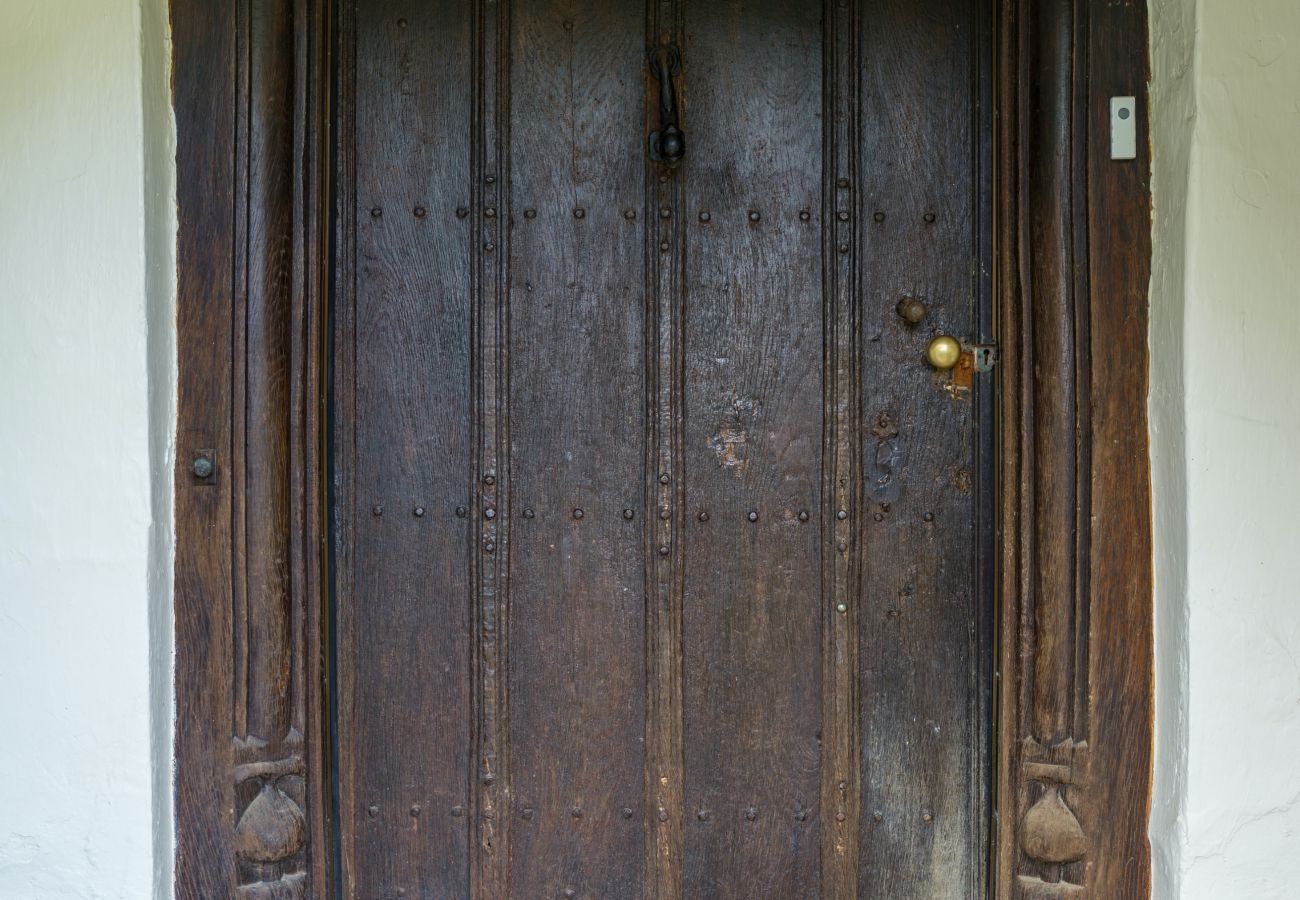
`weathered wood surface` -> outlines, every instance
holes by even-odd
[[[1149,883],[1150,572],[1144,403],[1148,185],[1145,165],[1107,159],[1107,98],[1144,91],[1145,11],[1098,0],[862,2],[619,0],[420,5],[394,0],[266,0],[175,9],[180,230],[177,614],[178,896],[973,897],[1144,897]],[[646,48],[674,43],[686,160],[674,170],[648,158],[646,136],[659,125],[659,91]],[[922,356],[936,333],[1002,345],[994,374],[934,373]],[[904,300],[926,304],[919,323],[899,315]],[[328,114],[327,45],[339,91]]]

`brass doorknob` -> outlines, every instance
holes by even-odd
[[[927,349],[927,359],[934,368],[941,370],[950,370],[958,364],[962,351],[960,342],[954,337],[946,335],[941,335],[934,338],[930,343]]]

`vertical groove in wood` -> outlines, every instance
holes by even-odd
[[[823,5],[823,155],[822,242],[824,354],[822,380],[824,401],[821,488],[822,568],[822,745],[820,807],[821,821],[821,897],[858,897],[861,796],[861,749],[858,695],[858,645],[861,586],[863,489],[857,470],[861,428],[861,360],[858,320],[859,285],[857,276],[861,242],[860,215],[839,223],[836,210],[861,210],[857,148],[860,142],[858,2],[826,0]],[[849,513],[840,520],[838,510]],[[841,244],[851,251],[840,253]]]
[[[683,436],[683,341],[684,301],[682,261],[686,251],[681,173],[658,164],[647,166],[646,213],[657,225],[646,228],[647,316],[647,460],[644,527],[645,531],[647,638],[646,775],[646,899],[673,900],[682,896],[684,775],[683,744],[682,599],[684,591],[684,551],[681,540],[688,511],[686,506]],[[680,43],[682,30],[679,0],[647,0],[647,47]],[[656,102],[647,102],[645,134],[658,128]],[[657,87],[647,65],[647,98],[658,97]],[[652,513],[663,507],[673,511],[667,520]],[[667,208],[671,214],[667,219],[656,215],[655,211]],[[681,123],[689,136],[689,122]]]
[[[1075,363],[1075,221],[1076,183],[1074,168],[1074,0],[1051,0],[1030,7],[1030,70],[1026,133],[1026,175],[1030,206],[1025,248],[1031,267],[1025,295],[1035,364],[1032,379],[1032,454],[1034,518],[1033,612],[1037,625],[1034,660],[1031,735],[1046,746],[1072,738],[1077,551],[1076,515],[1078,511],[1077,374]]]
[[[1015,451],[1004,453],[1002,673],[999,763],[1000,819],[996,885],[999,897],[1066,897],[1096,891],[1113,896],[1115,878],[1095,879],[1100,845],[1098,804],[1110,783],[1093,784],[1098,746],[1091,719],[1092,620],[1095,606],[1107,599],[1097,592],[1088,562],[1096,553],[1090,537],[1099,512],[1094,504],[1093,435],[1100,416],[1093,390],[1092,334],[1101,302],[1089,267],[1092,181],[1098,177],[1089,154],[1089,121],[1106,100],[1089,96],[1092,1],[1060,0],[1039,4],[1016,0],[1002,5],[1002,32],[1013,44],[1003,49],[1003,119],[1017,124],[999,133],[1004,225],[999,229],[1014,267],[1001,270],[1003,315],[1017,341],[1004,343],[1002,442]],[[1112,681],[1118,703],[1126,685]],[[1123,654],[1127,641],[1106,654]]]
[[[306,49],[297,39],[307,34],[305,17],[292,0],[245,0],[238,7],[236,170],[237,199],[234,231],[233,403],[232,504],[234,751],[236,884],[273,885],[295,897],[307,889],[307,786],[309,779],[306,742],[305,633],[308,616],[307,569],[318,561],[303,556],[299,542],[304,534],[305,411],[310,367],[302,330],[309,298],[302,247],[311,236],[304,231],[306,139],[296,70]]]
[[[510,521],[508,453],[508,286],[506,282],[509,230],[499,223],[510,221],[507,200],[508,121],[509,5],[497,0],[479,0],[475,7],[474,28],[475,79],[471,216],[473,220],[473,357],[471,375],[477,486],[473,520],[479,531],[471,554],[475,596],[474,647],[476,761],[473,810],[476,839],[471,846],[470,897],[486,900],[509,896],[508,678],[504,668],[508,660],[505,631],[508,620],[508,528],[497,524]],[[482,512],[491,505],[498,514],[489,520]],[[501,216],[488,216],[487,208],[501,209]]]
[[[333,207],[329,170],[331,155],[329,52],[332,30],[332,4],[319,0],[294,0],[295,32],[294,117],[296,156],[294,218],[294,271],[300,274],[300,289],[295,291],[293,359],[300,360],[291,405],[294,412],[290,456],[293,465],[292,594],[303,599],[292,644],[300,664],[295,667],[292,691],[296,698],[293,727],[303,735],[305,750],[304,808],[307,818],[307,877],[312,890],[321,897],[335,896],[331,862],[329,774],[332,766],[329,731],[326,609],[328,561],[326,541],[326,430],[329,282],[329,232]]]
[[[329,376],[328,440],[332,443],[329,464],[327,506],[330,562],[329,607],[331,642],[330,746],[333,766],[331,807],[336,818],[333,851],[338,854],[333,869],[340,898],[352,898],[358,877],[353,862],[358,856],[360,842],[355,828],[349,826],[359,807],[357,754],[344,751],[344,724],[356,720],[357,683],[354,674],[343,671],[343,660],[355,658],[354,609],[343,600],[357,596],[355,544],[359,498],[358,467],[347,462],[358,458],[356,389],[359,277],[358,265],[359,227],[355,213],[360,207],[358,195],[358,0],[337,0],[338,29],[333,45],[336,55],[332,73],[337,106],[332,117],[336,135],[331,175],[337,190],[332,272],[334,305],[326,339],[332,349]]]

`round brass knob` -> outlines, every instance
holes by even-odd
[[[919,324],[926,316],[928,311],[926,305],[920,300],[916,298],[905,298],[900,300],[896,307],[897,314],[907,322],[913,325]]]
[[[946,335],[940,335],[931,341],[927,350],[927,359],[934,368],[941,370],[949,370],[955,367],[960,359],[962,350],[960,343],[956,338]]]

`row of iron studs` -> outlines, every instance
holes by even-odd
[[[761,211],[754,209],[748,209],[746,216],[751,223],[759,223],[762,219]],[[702,209],[697,216],[702,225],[712,223],[712,212]],[[418,204],[412,211],[415,218],[422,219],[427,218],[427,207]],[[587,213],[586,207],[575,207],[571,213],[576,220],[585,220]],[[636,210],[629,208],[622,211],[623,218],[629,221],[635,221],[637,217]],[[812,218],[811,209],[803,208],[798,215],[801,222],[809,222]],[[522,212],[525,220],[534,220],[537,216],[537,209],[527,208]],[[851,221],[851,214],[845,210],[840,210],[836,215],[837,221],[846,222]],[[925,224],[935,224],[937,217],[933,212],[927,212],[922,217]],[[462,206],[455,210],[457,218],[463,219],[468,217],[470,209]],[[885,211],[875,211],[872,218],[877,223],[883,223],[887,217]],[[383,208],[376,206],[370,210],[371,217],[376,219],[383,218]],[[494,219],[498,213],[495,207],[486,207],[483,215],[489,219]],[[660,218],[671,218],[671,209],[665,208],[660,210]]]

